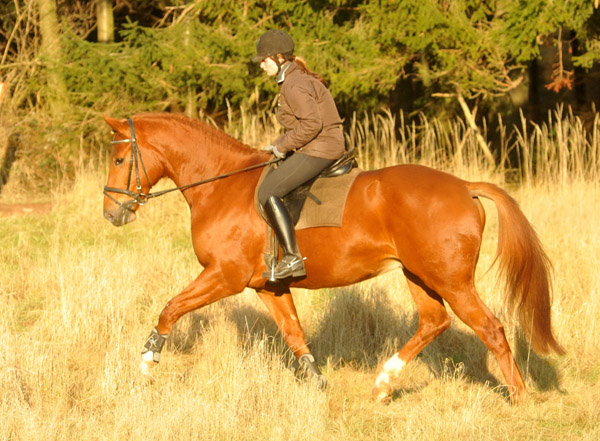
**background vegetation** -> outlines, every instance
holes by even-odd
[[[597,440],[600,436],[599,294],[600,234],[600,119],[592,105],[597,98],[598,2],[591,0],[324,1],[100,0],[15,0],[0,2],[0,178],[1,202],[51,201],[54,207],[50,214],[0,218],[0,328],[0,440],[193,439],[222,440],[422,440]],[[471,331],[458,321],[407,367],[397,384],[399,391],[389,407],[371,402],[369,394],[379,366],[417,330],[418,316],[404,281],[395,273],[358,285],[334,290],[294,291],[299,315],[330,386],[326,393],[296,380],[288,367],[291,356],[257,298],[250,290],[183,317],[171,334],[153,384],[138,377],[139,351],[164,304],[201,271],[189,242],[189,212],[180,195],[171,194],[142,208],[138,222],[118,230],[102,219],[101,212],[108,130],[101,115],[126,117],[136,112],[166,110],[209,120],[249,145],[260,147],[280,130],[272,115],[276,87],[249,62],[257,36],[272,26],[289,30],[311,67],[328,77],[345,121],[348,145],[358,147],[360,165],[367,169],[412,161],[446,170],[466,179],[493,181],[509,189],[535,226],[554,266],[554,327],[567,356],[542,358],[531,352],[504,306],[491,265],[496,245],[497,227],[494,207],[484,201],[488,219],[476,282],[483,299],[503,323],[532,396],[521,405],[511,408],[502,392],[502,378],[496,362]]]
[[[293,2],[285,0],[146,0],[134,2],[122,0],[9,0],[0,5],[0,80],[4,85],[4,97],[0,99],[0,152],[6,160],[2,172],[24,186],[48,188],[65,178],[71,179],[82,162],[102,163],[106,149],[106,128],[100,119],[103,114],[124,117],[138,112],[162,110],[188,113],[192,117],[209,118],[220,126],[240,120],[244,112],[261,117],[272,110],[277,87],[250,60],[257,37],[268,28],[284,28],[297,42],[297,53],[305,57],[311,67],[327,78],[347,128],[356,120],[392,116],[395,122],[419,123],[424,115],[448,126],[464,123],[484,153],[488,166],[498,166],[503,142],[512,142],[515,124],[523,130],[522,113],[529,130],[548,121],[548,109],[555,111],[557,102],[571,107],[588,129],[595,118],[594,100],[598,98],[597,76],[599,13],[594,0],[461,0],[457,1],[421,0],[377,1],[346,0]],[[510,154],[513,162],[518,156],[514,147]],[[259,145],[269,141],[262,136]]]
[[[488,218],[476,281],[483,300],[503,323],[530,392],[528,400],[513,408],[505,398],[498,364],[474,334],[453,316],[452,326],[404,370],[396,385],[399,391],[389,406],[372,402],[370,392],[381,364],[417,330],[417,311],[401,274],[394,272],[365,283],[343,288],[314,291],[294,290],[294,298],[313,351],[330,383],[327,391],[321,393],[313,384],[298,382],[289,368],[290,354],[257,296],[249,290],[181,318],[170,336],[152,384],[141,378],[137,366],[140,350],[163,305],[201,272],[190,244],[188,207],[179,194],[168,195],[141,208],[137,222],[117,229],[101,218],[103,172],[79,172],[73,185],[52,192],[54,208],[50,214],[0,218],[0,295],[3,301],[0,371],[0,439],[17,440],[91,440],[119,439],[138,440],[441,440],[597,440],[600,435],[600,367],[597,356],[600,346],[600,282],[597,269],[600,262],[600,187],[598,179],[579,178],[598,174],[598,163],[591,167],[587,160],[562,162],[559,158],[582,158],[588,147],[575,123],[549,127],[566,135],[556,144],[544,128],[522,137],[548,147],[535,181],[510,189],[539,234],[554,267],[553,323],[558,339],[568,352],[564,357],[539,357],[529,349],[512,317],[507,313],[491,266],[497,242],[497,220],[493,204],[484,201]],[[406,131],[407,161],[416,160],[466,177],[502,183],[503,174],[486,172],[485,159],[474,141],[459,149],[451,141],[440,151],[436,139],[460,139],[464,126],[446,132],[434,122],[422,121],[429,130],[414,138]],[[354,137],[366,146],[389,135],[392,122],[377,117],[375,121],[356,121]],[[523,156],[525,165],[535,163],[530,151]],[[380,146],[394,153],[391,143]],[[376,157],[390,163],[394,157]],[[256,133],[266,128],[256,124]]]

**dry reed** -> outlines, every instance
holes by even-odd
[[[507,333],[532,395],[521,405],[512,408],[506,400],[497,363],[473,333],[458,321],[408,366],[397,383],[399,392],[389,407],[371,402],[370,393],[377,367],[417,329],[419,317],[400,273],[391,273],[356,286],[330,290],[294,292],[299,315],[331,387],[320,393],[312,384],[298,382],[287,365],[290,356],[275,327],[255,295],[250,290],[183,317],[171,335],[152,384],[140,378],[137,367],[140,348],[165,303],[202,271],[193,255],[189,235],[189,211],[179,195],[168,195],[144,207],[135,223],[117,230],[101,218],[103,173],[81,171],[75,185],[53,193],[54,210],[50,215],[0,218],[0,291],[3,301],[0,347],[0,440],[180,440],[184,439],[215,440],[374,440],[594,440],[600,438],[599,336],[600,192],[597,176],[597,142],[577,138],[580,128],[575,124],[561,127],[561,142],[544,138],[544,128],[514,139],[525,163],[529,165],[528,184],[511,190],[535,226],[554,265],[554,323],[558,338],[568,351],[567,356],[542,358],[532,353],[503,306],[502,296],[494,281],[495,271],[486,272],[493,259],[497,228],[493,205],[485,203],[488,219],[476,281],[482,298],[506,326]],[[466,178],[504,179],[479,168],[484,161],[463,124],[447,126],[423,118],[419,124],[407,124],[399,133],[390,130],[394,115],[384,114],[354,122],[356,129],[349,133],[350,141],[359,145],[359,158],[364,167],[416,161],[444,168]],[[278,128],[266,119],[242,122],[248,143],[257,146]],[[377,147],[385,152],[378,160]]]

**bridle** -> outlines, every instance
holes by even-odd
[[[134,126],[132,119],[128,117],[128,121],[130,128],[131,138],[119,140],[110,140],[111,144],[131,143],[131,150],[127,185],[125,189],[104,186],[104,195],[124,209],[131,211],[135,205],[144,205],[148,200],[177,190],[184,191],[190,188],[225,178],[237,174],[263,167],[279,162],[282,159],[274,159],[213,177],[189,184],[160,191],[151,193],[144,193],[142,190],[140,168],[150,187],[151,184],[143,162],[141,152],[137,143]],[[124,202],[119,201],[109,193],[125,194],[133,198]],[[135,169],[136,192],[129,190],[133,172]]]
[[[131,150],[127,185],[125,189],[116,188],[107,186],[104,187],[104,195],[121,207],[130,210],[135,205],[143,205],[147,200],[149,195],[142,192],[140,176],[140,165],[148,183],[151,184],[142,159],[141,152],[137,143],[133,121],[128,119],[131,134],[131,138],[119,140],[110,140],[111,144],[131,143]],[[126,194],[132,198],[130,201],[122,202],[113,197],[110,193]],[[129,190],[134,166],[135,166],[136,184],[137,193]]]

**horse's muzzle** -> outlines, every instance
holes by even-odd
[[[104,209],[104,217],[109,221],[115,226],[122,226],[128,223],[132,222],[136,219],[136,215],[134,211],[123,206],[118,206],[113,209]]]

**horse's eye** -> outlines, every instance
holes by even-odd
[[[124,158],[115,158],[114,160],[114,164],[117,166],[121,165],[124,161]]]

